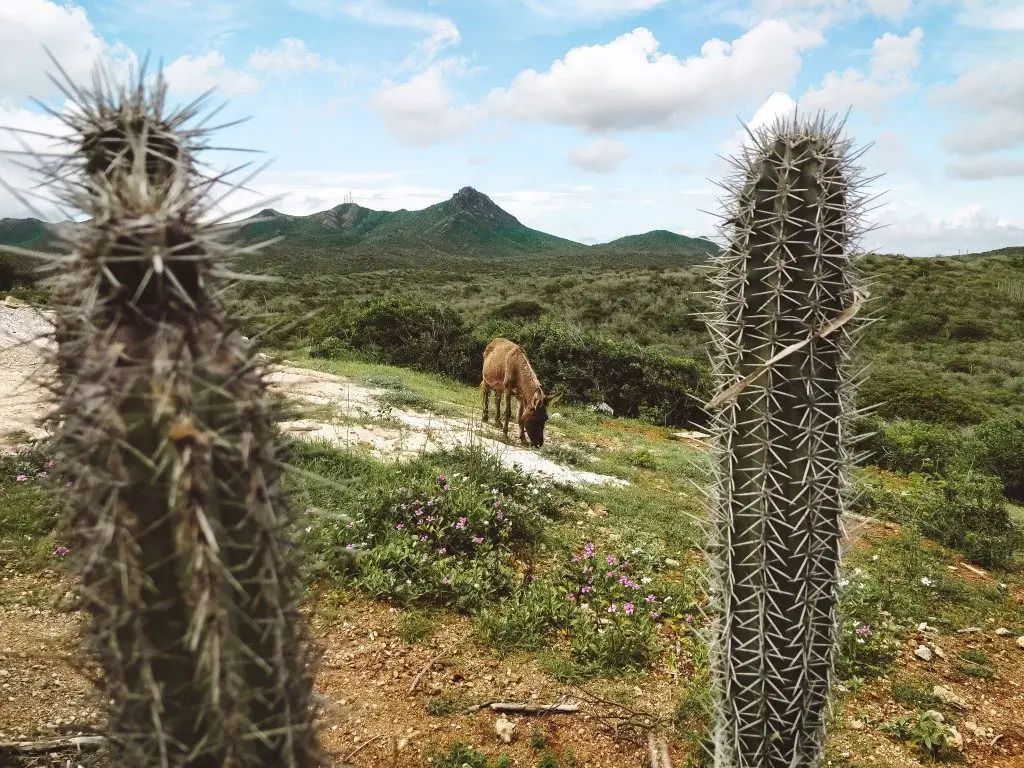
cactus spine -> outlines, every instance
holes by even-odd
[[[865,294],[859,288],[851,251],[861,232],[858,175],[840,124],[820,116],[808,123],[794,115],[754,134],[740,159],[731,161],[736,175],[721,186],[727,191],[719,232],[728,244],[713,263],[716,306],[707,323],[716,349],[712,361],[719,394],[710,402],[719,447],[714,497],[713,592],[719,617],[712,625],[711,665],[717,694],[714,760],[716,768],[811,768],[820,764],[837,623],[836,615],[841,517],[848,499],[845,471],[851,459],[846,423],[853,381],[847,370],[855,315]]]
[[[147,91],[143,68],[134,84],[115,93],[98,75],[92,92],[67,84],[76,109],[56,114],[70,127],[70,154],[43,169],[63,203],[91,217],[68,233],[69,256],[52,255],[57,333],[54,435],[60,463],[72,480],[62,526],[73,542],[83,595],[92,618],[91,639],[103,666],[113,764],[141,768],[172,766],[176,768],[305,768],[323,763],[312,721],[312,653],[298,609],[298,588],[286,529],[292,518],[282,493],[274,435],[275,415],[253,353],[217,298],[227,253],[209,222],[215,180],[200,173],[196,159],[207,131],[188,127],[203,100],[166,114],[163,78]]]

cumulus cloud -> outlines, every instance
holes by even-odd
[[[124,45],[106,42],[95,30],[82,7],[49,0],[19,0],[0,3],[0,98],[19,100],[27,97],[46,98],[58,92],[46,73],[58,73],[43,46],[48,47],[75,83],[90,83],[95,64],[102,61],[114,79],[122,80],[136,60],[134,53]]]
[[[230,95],[249,93],[256,90],[259,84],[256,78],[250,73],[229,68],[222,54],[218,51],[210,51],[201,55],[195,56],[183,55],[165,67],[164,73],[169,89],[181,92],[201,92],[211,88]]]
[[[475,105],[457,106],[446,79],[451,74],[464,72],[465,63],[457,59],[441,59],[405,82],[395,83],[389,80],[371,97],[371,105],[377,112],[389,133],[399,140],[417,146],[427,146],[464,133],[477,124],[484,117],[481,108]]]
[[[876,121],[884,118],[886,106],[895,99],[908,92],[914,87],[911,74],[920,61],[920,46],[924,33],[920,27],[916,27],[905,36],[886,33],[874,41],[870,61],[866,71],[855,68],[848,68],[841,73],[833,72],[827,74],[820,85],[807,90],[800,100],[801,106],[811,110],[819,109],[841,111],[851,108],[860,110]]]
[[[69,135],[69,128],[54,116],[16,106],[6,101],[0,101],[0,151],[0,175],[6,184],[20,192],[32,206],[38,208],[38,214],[30,209],[4,186],[0,185],[0,217],[20,217],[41,215],[45,220],[56,220],[64,218],[53,203],[47,201],[49,197],[45,190],[30,191],[40,182],[39,176],[23,166],[36,167],[36,159],[6,154],[11,151],[22,152],[27,149],[39,153],[67,152],[67,145],[59,140]],[[47,136],[57,137],[55,141]]]
[[[894,252],[914,256],[952,255],[961,252],[977,252],[1024,244],[1024,221],[1009,221],[987,211],[977,202],[942,213],[902,210],[889,206],[882,208],[876,222],[883,226],[865,236],[864,246],[883,252]]]
[[[956,17],[956,21],[961,25],[1003,31],[1024,31],[1024,5],[1018,0],[961,0],[963,7]]]
[[[587,171],[605,174],[614,171],[630,154],[629,148],[620,141],[606,137],[599,137],[587,143],[574,148],[570,152],[570,162],[580,168]]]
[[[594,131],[648,127],[672,127],[695,121],[725,106],[759,96],[766,91],[782,88],[791,82],[801,67],[801,52],[825,43],[819,31],[789,26],[786,22],[767,20],[730,43],[716,38],[703,43],[700,54],[683,60],[658,51],[659,44],[650,30],[640,26],[608,43],[573,48],[543,73],[532,69],[521,71],[508,88],[493,90],[485,100],[490,109],[510,117],[573,126]]]
[[[964,155],[976,155],[993,151],[1014,149],[1024,143],[1024,56],[981,63],[966,71],[952,83],[935,89],[931,98],[937,103],[946,105],[958,115],[970,115],[960,121],[958,126],[945,137],[945,146],[954,153]]]
[[[258,48],[248,57],[247,66],[251,70],[273,74],[291,75],[306,72],[314,73],[318,72],[339,73],[344,69],[335,61],[308,49],[304,41],[300,39],[288,37],[281,40],[271,49]]]
[[[968,180],[983,180],[999,178],[1010,178],[1024,176],[1024,158],[999,156],[991,156],[968,160],[955,160],[947,164],[947,174],[953,178]]]

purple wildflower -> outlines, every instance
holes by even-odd
[[[483,543],[484,541],[483,537],[479,536],[473,536],[472,539],[473,543],[478,545]]]
[[[461,517],[458,521],[455,526],[458,529],[464,529],[466,525],[467,521],[467,517]]]
[[[855,630],[856,635],[865,636],[871,635],[872,631],[869,626],[865,625],[858,625]]]
[[[634,605],[631,603],[627,603],[623,606],[624,612],[628,615],[632,615],[634,611]]]
[[[584,558],[588,559],[593,557],[595,553],[595,549],[593,543],[587,542],[584,547]]]
[[[617,612],[617,608],[616,604],[613,603],[607,608],[607,612],[612,613],[613,613]]]
[[[57,545],[54,550],[53,554],[60,557],[64,557],[71,551],[66,547],[62,545]]]
[[[613,555],[608,555],[606,559],[608,564],[612,565],[616,565],[618,563],[618,559]]]
[[[21,483],[22,482],[26,482],[28,479],[26,475],[22,474],[20,474],[15,478],[17,482]]]
[[[655,595],[653,594],[648,594],[645,598],[645,602],[651,603],[655,602],[657,599]]]
[[[404,529],[405,525],[400,523],[395,525],[396,530],[400,530]]]

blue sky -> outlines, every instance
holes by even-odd
[[[231,203],[254,204],[258,195],[280,195],[273,207],[289,213],[308,213],[338,204],[350,190],[358,203],[377,209],[420,208],[447,198],[461,186],[473,185],[532,227],[587,243],[658,228],[689,234],[711,234],[720,191],[712,184],[727,172],[720,155],[738,151],[744,122],[757,126],[790,109],[851,111],[846,132],[860,144],[875,142],[861,160],[886,205],[870,217],[883,227],[865,236],[865,247],[920,256],[1024,244],[1024,2],[1018,0],[386,0],[82,0],[0,0],[0,125],[46,130],[54,120],[38,113],[29,96],[61,108],[63,98],[44,76],[52,68],[41,46],[48,45],[75,79],[86,80],[99,57],[117,74],[147,53],[163,62],[174,102],[184,103],[209,86],[229,102],[223,116],[251,118],[219,136],[223,144],[262,150],[274,163]],[[0,158],[0,174],[17,188],[28,183],[24,172]],[[0,189],[0,215],[28,215],[19,202]],[[9,133],[2,133],[0,148],[15,146]]]

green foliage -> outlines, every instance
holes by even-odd
[[[541,532],[543,518],[556,516],[564,495],[555,488],[502,466],[494,457],[472,448],[427,456],[405,465],[389,466],[320,442],[294,443],[287,460],[305,472],[300,487],[311,503],[298,538],[311,555],[310,573],[331,576],[356,584],[372,595],[411,605],[438,605],[472,611],[500,598],[506,598],[519,582],[515,565],[521,558],[529,558]]]
[[[9,453],[0,453],[0,549],[7,551],[9,562],[27,567],[36,567],[61,561],[68,553],[67,542],[54,539],[53,532],[59,518],[59,502],[54,496],[54,488],[66,482],[66,477],[54,476],[55,464],[48,446],[34,444]]]
[[[984,417],[984,409],[965,387],[936,375],[908,366],[877,366],[861,385],[858,396],[858,403],[864,405],[878,405],[875,413],[889,420],[901,419],[957,425],[978,424]]]
[[[917,714],[900,717],[882,724],[878,730],[893,736],[917,748],[921,754],[934,759],[948,759],[960,752],[955,746],[955,741],[950,729],[944,722],[943,716],[935,710],[928,710]]]
[[[493,761],[483,753],[462,742],[452,742],[445,752],[432,751],[428,757],[429,765],[433,768],[512,768],[512,759],[503,753]]]
[[[871,452],[871,461],[881,468],[892,472],[908,474],[912,473],[943,474],[958,462],[962,438],[949,426],[920,421],[899,420],[887,423],[874,418],[865,426],[865,430],[872,429],[877,432],[863,444],[864,449]]]
[[[923,534],[945,545],[960,551],[972,561],[985,567],[1007,567],[1024,544],[1024,533],[1010,518],[1002,488],[1002,483],[998,478],[964,471],[950,472],[945,477],[914,473],[902,478],[882,471],[863,470],[857,473],[859,491],[858,508],[867,514],[900,523],[917,525]]]
[[[337,313],[314,327],[310,354],[319,357],[342,356],[347,348],[365,355],[375,361],[444,375],[474,386],[480,382],[483,350],[492,338],[503,335],[523,345],[547,392],[558,392],[571,400],[587,402],[608,401],[618,415],[635,417],[641,414],[657,422],[679,425],[702,421],[700,404],[708,385],[703,367],[692,360],[668,357],[629,343],[607,340],[595,334],[551,319],[523,324],[501,321],[473,327],[452,306],[394,299],[377,299],[347,317]]]
[[[892,684],[892,697],[895,702],[907,707],[920,710],[941,709],[944,705],[942,701],[932,693],[934,684],[930,680],[908,679]]]
[[[974,435],[981,448],[979,459],[984,470],[1000,478],[1015,498],[1021,498],[1024,493],[1024,417],[1014,415],[989,418],[975,429]]]

